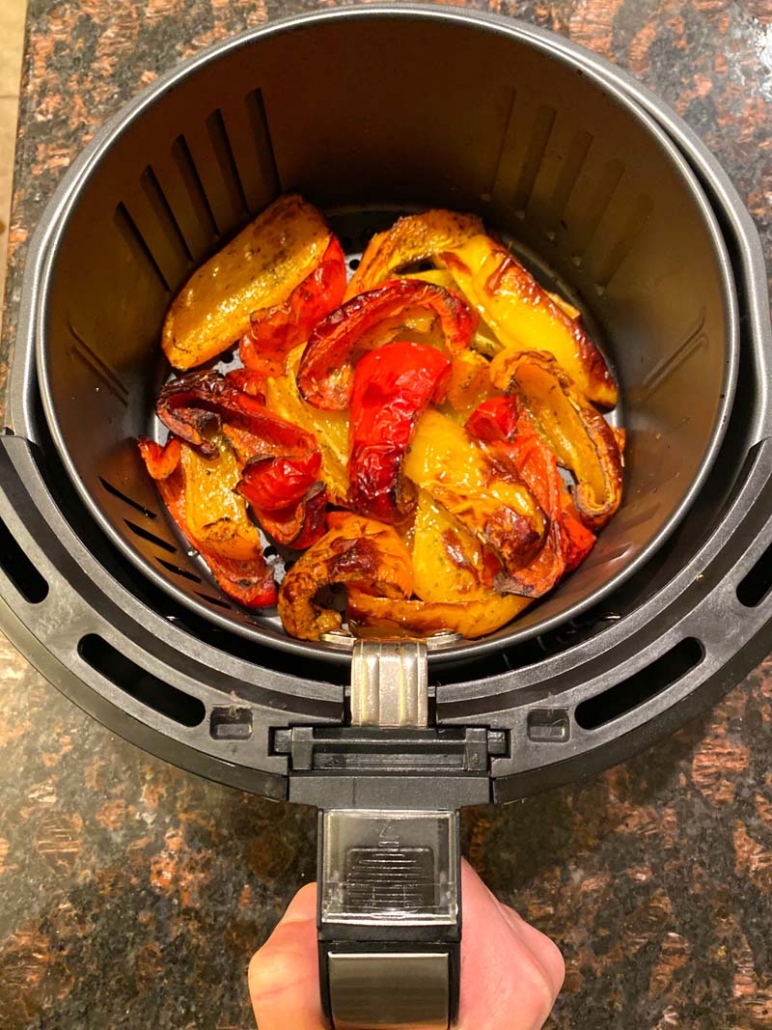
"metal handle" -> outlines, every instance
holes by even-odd
[[[461,918],[459,821],[457,811],[409,811],[384,808],[333,810],[320,813],[318,923],[321,991],[324,1012],[334,1030],[410,1027],[414,1030],[446,1030],[454,1024],[458,1010]],[[351,721],[354,726],[396,730],[423,729],[428,726],[428,670],[426,642],[411,640],[388,641],[376,640],[353,643],[351,682]],[[394,798],[394,791],[384,791],[384,798]]]

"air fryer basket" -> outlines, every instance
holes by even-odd
[[[680,120],[626,75],[569,43],[506,19],[401,4],[316,14],[254,32],[200,56],[149,89],[99,134],[52,198],[29,255],[9,397],[10,426],[0,438],[0,624],[49,679],[100,720],[152,752],[200,773],[257,792],[316,805],[327,812],[322,837],[322,954],[344,960],[322,965],[326,1004],[367,1025],[367,985],[344,969],[346,952],[368,952],[377,1001],[399,997],[443,1027],[451,1016],[459,942],[452,813],[463,804],[508,800],[594,772],[673,730],[728,688],[769,650],[772,607],[772,415],[769,398],[771,339],[763,259],[753,225],[720,168]],[[288,640],[273,617],[250,622],[216,594],[199,564],[180,547],[138,462],[132,438],[152,425],[152,400],[166,373],[156,342],[165,306],[191,268],[279,192],[295,188],[328,211],[352,256],[379,221],[426,204],[475,211],[514,241],[534,268],[577,301],[620,377],[629,445],[625,503],[584,568],[521,622],[484,641],[443,648],[429,665],[428,684],[416,680],[430,724],[389,730],[352,725],[347,652]],[[340,910],[347,886],[337,878],[336,855],[378,855],[433,855],[442,865],[422,926]],[[373,851],[370,810],[380,811],[390,830]],[[417,991],[404,988],[405,971],[417,971]]]
[[[98,152],[62,214],[39,304],[38,362],[45,409],[55,441],[86,503],[114,541],[155,580],[202,615],[307,653],[307,646],[284,640],[274,615],[251,620],[221,597],[173,533],[135,447],[135,438],[149,430],[162,368],[158,340],[166,306],[193,267],[281,191],[297,190],[329,211],[351,254],[402,209],[425,204],[475,211],[526,249],[579,305],[609,354],[621,384],[628,439],[625,500],[587,562],[546,602],[486,643],[488,647],[534,635],[593,604],[645,561],[686,510],[717,451],[734,389],[737,326],[731,271],[714,217],[686,163],[646,115],[538,42],[509,40],[452,22],[383,17],[378,20],[344,19],[264,36],[224,50],[142,105]],[[439,77],[435,73],[448,53],[465,53]]]

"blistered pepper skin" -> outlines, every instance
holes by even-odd
[[[516,392],[536,421],[560,465],[570,470],[576,481],[572,491],[573,500],[582,522],[595,533],[607,523],[621,504],[623,479],[623,456],[620,445],[623,440],[588,401],[550,353],[541,352],[503,352],[492,361],[491,374],[493,383],[501,389]]]
[[[422,213],[401,218],[387,231],[375,235],[369,243],[346,292],[346,300],[366,291],[372,290],[393,277],[402,268],[429,260],[441,253],[459,246],[476,235],[484,231],[482,222],[475,216],[457,213],[442,209],[432,209]]]
[[[431,347],[410,342],[397,342],[365,355],[356,367],[351,403],[349,478],[349,504],[357,512],[388,523],[400,523],[414,508],[414,497],[403,482],[401,468],[411,440],[417,419],[431,401],[441,402],[451,363],[444,354]]]
[[[254,311],[283,305],[292,293],[320,264],[330,243],[330,231],[321,213],[296,194],[281,196],[229,243],[194,272],[170,306],[162,331],[162,347],[171,365],[183,371],[215,358],[250,330],[250,318]]]
[[[151,439],[139,438],[140,453],[151,475],[155,479],[161,497],[170,515],[192,548],[199,552],[224,594],[249,610],[274,606],[278,596],[272,570],[265,561],[256,529],[248,527],[243,504],[241,513],[232,495],[232,483],[225,477],[216,475],[207,498],[191,496],[190,466],[186,469],[183,453],[185,446],[173,438],[164,448]],[[197,536],[190,525],[190,511],[203,505],[202,524],[211,525],[213,532],[204,538]],[[214,462],[190,451],[193,461]],[[218,487],[222,491],[220,499],[212,503],[212,493]],[[228,519],[218,519],[217,510],[227,513]],[[216,538],[218,522],[220,533]]]
[[[339,629],[342,623],[342,616],[335,610],[322,607],[314,601],[321,587],[334,583],[360,583],[364,589],[388,598],[408,598],[413,592],[413,581],[410,554],[393,527],[346,512],[330,513],[328,532],[301,556],[285,576],[279,592],[278,609],[285,628],[290,634],[301,639],[318,640],[321,634]]]
[[[602,355],[576,318],[572,318],[537,282],[507,248],[485,235],[478,235],[457,248],[442,255],[441,262],[452,274],[461,292],[495,334],[503,350],[513,352],[541,350],[552,354],[586,397],[603,408],[613,408],[618,400],[617,386]]]
[[[402,322],[416,312],[433,314],[439,320],[446,350],[451,354],[458,353],[468,347],[477,322],[476,315],[458,295],[435,285],[416,280],[402,279],[391,281],[379,288],[355,297],[317,325],[304,351],[298,371],[297,382],[302,396],[318,409],[341,411],[349,405],[353,386],[355,349],[363,346],[366,338],[368,350],[390,343],[403,327]]]

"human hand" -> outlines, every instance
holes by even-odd
[[[556,944],[496,899],[465,861],[462,867],[463,926],[461,962],[461,992],[458,1030],[538,1030],[545,1024],[564,979],[564,963]],[[250,994],[259,1030],[324,1030],[319,1001],[316,914],[316,885],[310,884],[300,890],[267,943],[254,955],[249,968]]]

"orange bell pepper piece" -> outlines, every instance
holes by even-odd
[[[415,215],[406,216],[398,220],[389,230],[375,235],[368,245],[346,291],[345,300],[349,300],[360,293],[371,290],[388,280],[401,269],[431,259],[439,253],[456,248],[475,235],[484,232],[482,223],[477,217],[439,209],[434,209]]]
[[[321,634],[339,629],[342,623],[342,615],[335,610],[323,608],[314,601],[321,587],[335,583],[361,583],[366,590],[391,599],[410,596],[414,587],[409,551],[394,529],[381,523],[347,512],[332,512],[329,516],[329,531],[302,555],[284,577],[279,591],[278,608],[285,629],[293,636],[308,640],[317,640]]]
[[[205,458],[173,437],[164,448],[150,439],[140,438],[139,448],[148,470],[156,481],[158,489],[170,515],[192,548],[200,553],[223,593],[245,607],[252,609],[275,605],[277,593],[272,570],[264,559],[259,533],[247,516],[245,504],[232,491],[239,474],[234,463],[226,464],[215,458]]]
[[[571,492],[579,517],[588,528],[597,531],[611,518],[621,502],[623,474],[623,459],[617,436],[599,412],[588,403],[581,392],[550,354],[541,352],[516,353],[505,350],[492,361],[491,376],[495,385],[502,389],[515,391],[536,420],[559,464],[571,472],[576,480]]]

